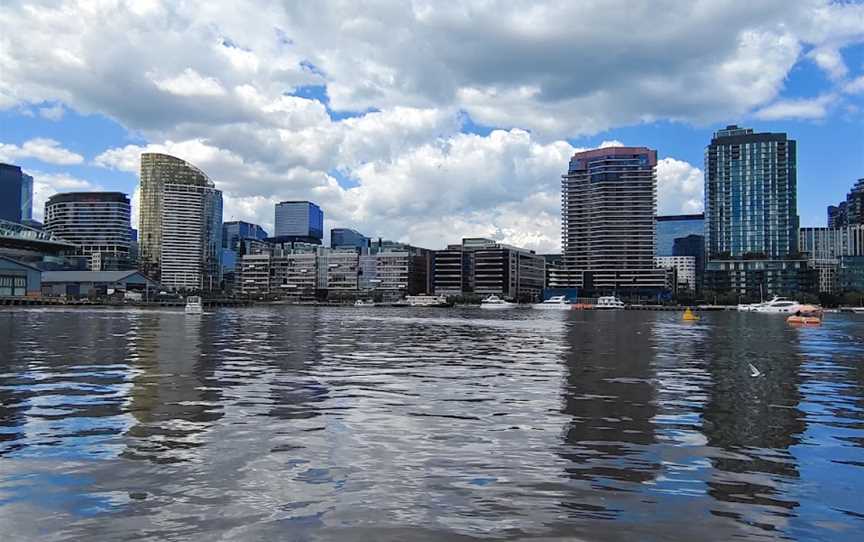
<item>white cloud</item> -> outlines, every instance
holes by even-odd
[[[845,93],[853,94],[857,94],[864,93],[864,74],[852,80],[845,84],[843,89]]]
[[[664,158],[658,161],[657,168],[658,192],[658,215],[693,214],[703,212],[704,186],[704,177],[702,171],[687,162],[671,158]]]
[[[99,191],[102,187],[85,180],[63,173],[59,174],[40,172],[42,171],[27,171],[33,176],[34,180],[33,215],[35,220],[42,221],[44,217],[44,205],[48,198],[58,193],[65,192]]]
[[[22,146],[0,143],[0,160],[12,162],[26,158],[32,158],[46,163],[62,165],[81,164],[84,160],[83,156],[68,150],[60,146],[59,142],[51,139],[43,138],[35,138],[25,142]]]
[[[848,69],[839,51],[833,48],[818,48],[812,50],[807,56],[811,59],[824,71],[833,79],[837,80],[841,79],[847,75]]]
[[[827,115],[829,108],[836,100],[836,95],[828,94],[816,98],[783,100],[778,101],[757,111],[755,115],[758,119],[767,120],[794,119],[819,119],[823,118]]]
[[[60,121],[64,117],[65,113],[64,107],[60,104],[56,104],[51,106],[42,107],[38,109],[39,115],[44,118],[49,120],[56,121]]]
[[[29,30],[0,36],[0,107],[31,110],[47,103],[60,110],[39,114],[59,115],[66,109],[109,116],[149,144],[112,147],[95,158],[94,164],[136,173],[141,151],[169,152],[205,169],[225,193],[225,216],[272,225],[272,204],[285,198],[313,198],[325,208],[329,225],[354,226],[371,235],[400,238],[437,248],[464,235],[486,235],[548,251],[559,245],[558,186],[573,148],[565,139],[618,127],[660,120],[697,124],[740,118],[820,118],[845,105],[864,83],[846,80],[841,56],[847,46],[864,41],[864,6],[823,0],[781,0],[705,2],[670,0],[659,10],[654,2],[611,0],[586,9],[582,3],[512,3],[466,2],[288,3],[218,2],[64,2],[7,6],[3,13],[6,26]],[[701,172],[691,165],[668,157],[658,167],[661,212],[695,212],[701,208]],[[803,54],[833,75],[833,89],[812,100],[789,100],[783,96],[784,84]],[[41,156],[76,164],[84,159],[54,143],[42,146]],[[466,113],[475,123],[495,128],[486,137],[460,133]],[[0,146],[0,152],[22,153],[25,146]],[[331,111],[352,113],[345,120],[331,120]],[[600,146],[621,145],[616,139]]]
[[[148,74],[151,80],[160,90],[179,96],[219,96],[225,94],[225,90],[219,82],[214,77],[205,77],[201,75],[192,68],[186,68],[183,72],[173,77],[162,78],[158,78],[152,73]]]

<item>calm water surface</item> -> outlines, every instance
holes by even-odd
[[[682,323],[676,313],[509,311],[282,307],[220,310],[196,317],[177,312],[43,309],[0,312],[0,538],[4,540],[458,540],[501,538],[613,540],[860,540],[864,528],[864,316],[830,315],[821,328],[794,329],[779,316],[709,312],[696,325]],[[752,378],[749,362],[763,374]]]

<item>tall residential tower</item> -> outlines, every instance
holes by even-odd
[[[44,230],[76,245],[75,255],[87,258],[88,267],[94,271],[123,270],[131,268],[130,249],[131,228],[130,223],[130,200],[125,194],[117,192],[80,192],[55,194],[48,199],[45,205]]]
[[[143,153],[141,157],[140,181],[141,185],[139,228],[140,263],[142,271],[171,289],[207,290],[219,288],[221,270],[222,194],[200,169],[176,157],[157,153]]]
[[[611,147],[576,153],[572,156],[567,174],[562,176],[562,245],[568,285],[595,292],[634,292],[663,289],[666,283],[665,271],[656,269],[654,260],[655,248],[656,174],[657,152],[644,147]]]
[[[783,133],[754,133],[753,129],[731,125],[716,132],[705,152],[705,240],[708,259],[705,288],[755,297],[762,295],[796,292],[800,289],[807,289],[806,262],[798,257],[796,142]]]

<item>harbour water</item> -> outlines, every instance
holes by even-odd
[[[477,539],[678,540],[860,540],[864,524],[864,315],[829,315],[821,327],[792,328],[780,316],[707,312],[698,323],[681,322],[680,314],[630,311],[580,312],[515,310],[490,313],[475,309],[272,307],[215,310],[197,317],[177,311],[23,309],[0,311],[0,530],[2,541],[35,540],[466,540]]]

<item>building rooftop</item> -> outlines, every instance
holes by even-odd
[[[141,278],[155,284],[155,282],[147,278],[137,270],[127,270],[123,271],[46,271],[42,273],[42,283],[83,282],[120,282],[136,274],[141,276]]]

